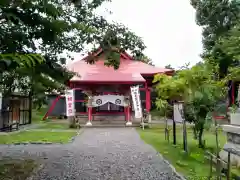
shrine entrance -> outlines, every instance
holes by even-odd
[[[109,114],[107,113],[112,114],[118,114],[122,112],[123,114],[124,110],[124,107],[122,106],[117,105],[110,102],[109,102],[105,104],[97,107],[92,108],[94,109],[93,111],[97,113],[102,113]]]
[[[93,96],[93,101],[92,106],[95,107],[96,112],[121,112],[121,108],[123,113],[124,101],[124,96],[116,95],[102,95],[100,96]]]
[[[135,86],[139,86],[139,90],[145,95],[139,100],[144,104],[144,108],[149,113],[151,109],[151,90],[153,83],[154,75],[161,73],[164,74],[171,75],[174,71],[169,69],[159,68],[149,65],[134,59],[134,58],[124,51],[121,51],[120,56],[120,64],[118,70],[105,65],[106,52],[100,47],[92,53],[96,60],[94,64],[89,64],[87,61],[87,56],[81,60],[73,62],[72,64],[68,66],[68,70],[77,73],[77,74],[68,81],[67,86],[75,92],[75,109],[71,109],[75,112],[76,116],[87,116],[87,121],[86,125],[92,125],[92,121],[97,121],[96,116],[120,116],[126,121],[126,125],[132,125],[132,121],[138,118],[132,116],[132,112],[131,108],[133,105],[130,99],[131,95],[130,87]],[[56,103],[53,103],[44,117],[45,119],[54,107]],[[77,91],[84,93],[88,97],[77,97]]]
[[[126,97],[122,95],[117,95],[107,94],[105,95],[99,95],[90,97],[89,107],[92,108],[92,113],[88,115],[91,116],[93,116],[92,120],[94,121],[106,119],[111,119],[127,121],[129,116],[127,110],[129,103],[126,99]],[[114,115],[120,116],[123,118],[114,118]]]

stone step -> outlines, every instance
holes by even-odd
[[[88,128],[123,128],[124,127],[128,128],[131,127],[129,128],[134,127],[138,127],[141,125],[137,124],[132,124],[132,126],[126,126],[126,124],[94,124],[93,122],[92,126],[82,125],[81,126],[81,127]]]
[[[94,121],[94,120],[91,122],[96,123],[107,124],[111,123],[116,124],[125,124],[126,122],[127,121],[119,120],[108,120],[98,121]]]
[[[102,121],[109,120],[124,121],[125,119],[125,117],[123,116],[93,116],[93,120],[96,121],[100,121],[98,120]]]
[[[109,125],[107,124],[116,125],[125,125],[126,123],[126,121],[92,121],[92,124],[99,125]],[[140,125],[140,122],[132,122],[132,124]],[[80,124],[89,122],[87,121],[80,121]]]

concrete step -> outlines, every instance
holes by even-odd
[[[126,121],[120,120],[115,120],[107,121],[109,120],[105,120],[103,121],[92,121],[92,126],[86,126],[86,124],[87,120],[85,123],[81,123],[79,124],[83,127],[91,127],[89,128],[94,127],[126,127]],[[129,127],[139,127],[140,125],[140,123],[138,122],[132,122],[132,126]]]
[[[94,120],[91,122],[95,123],[100,124],[98,123],[103,124],[110,124],[108,123],[115,124],[125,124],[126,122],[127,121],[119,120],[110,120],[96,121]]]
[[[93,120],[96,121],[110,120],[123,121],[125,120],[125,116],[93,116]]]
[[[126,121],[92,121],[92,124],[99,125],[110,125],[108,124],[115,125],[125,125],[126,123]],[[132,124],[140,125],[139,124],[141,123],[139,122],[132,122]],[[80,121],[80,125],[81,123],[85,123],[88,121],[82,122],[84,121]]]
[[[92,126],[81,125],[81,127],[88,128],[124,128],[122,127],[127,128],[136,127],[140,127],[140,125],[138,124],[134,124],[131,126],[126,126],[126,124],[94,124],[93,122]]]

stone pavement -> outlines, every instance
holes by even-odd
[[[0,145],[0,157],[6,156],[10,156],[14,158],[25,158],[30,157],[35,159],[42,163],[42,168],[30,179],[35,180],[129,180],[177,180],[181,179],[156,151],[150,146],[143,142],[134,128],[92,128],[88,129],[84,129],[83,133],[78,136],[73,143],[62,145],[20,145],[14,146]]]

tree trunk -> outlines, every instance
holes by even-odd
[[[194,124],[193,128],[193,132],[194,138],[196,141],[198,138],[198,133],[196,128]]]
[[[204,148],[205,146],[202,138],[203,138],[204,125],[201,123],[199,128],[198,135],[199,148]]]
[[[69,123],[69,128],[76,128],[76,121],[74,117],[68,117]]]
[[[169,135],[168,122],[168,120],[165,113],[165,140],[169,141],[168,142],[168,144],[170,140]]]

